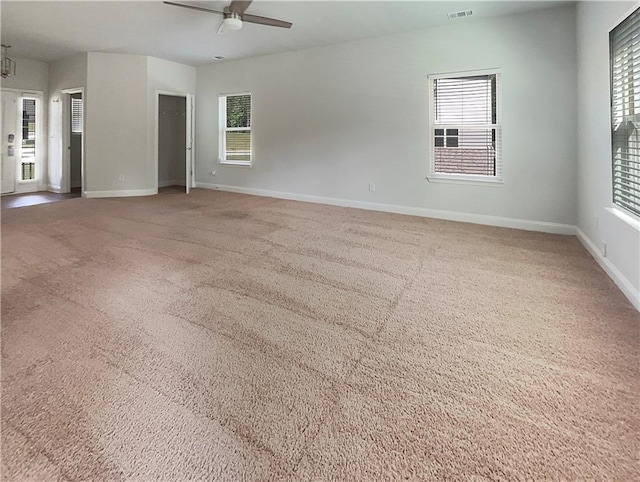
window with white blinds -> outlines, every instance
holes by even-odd
[[[251,152],[252,148],[251,143],[251,93],[240,93],[238,94],[227,94],[219,96],[219,116],[220,136],[219,143],[220,149],[219,158],[219,162],[224,163],[240,165],[251,165]]]
[[[430,179],[449,179],[475,181],[502,181],[501,148],[501,129],[499,109],[500,95],[500,73],[496,70],[459,74],[433,75],[429,77],[430,95],[430,130],[431,148]]]
[[[83,102],[81,98],[71,97],[71,132],[74,134],[82,134],[83,128],[83,110],[82,108]]]
[[[640,7],[610,32],[610,57],[612,126],[613,203],[635,214],[640,216],[640,50]]]

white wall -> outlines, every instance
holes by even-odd
[[[85,88],[85,99],[88,93],[87,84],[87,53],[79,54],[49,64],[49,135],[48,180],[49,188],[58,191],[64,185],[63,178],[67,176],[67,166],[63,165],[65,144],[62,138],[63,134],[62,103],[64,99],[61,91],[65,89]],[[85,102],[85,118],[87,108]]]
[[[144,194],[143,190],[152,188],[147,151],[147,56],[89,52],[88,57],[87,80],[89,88],[85,101],[85,142],[86,190],[93,195],[107,195],[113,191],[127,191],[138,194]]]
[[[513,16],[454,23],[445,27],[351,42],[338,45],[210,65],[197,68],[197,179],[200,183],[360,201],[572,225],[576,218],[576,108],[575,11],[572,5]],[[428,166],[428,74],[497,67],[503,71],[503,93],[504,185],[500,187],[431,183],[425,180]],[[253,92],[253,130],[254,166],[250,169],[217,165],[217,94],[246,90]],[[370,181],[376,183],[376,192],[367,192]]]
[[[632,2],[580,2],[577,8],[578,95],[578,215],[577,224],[583,241],[638,309],[640,308],[640,232],[606,209],[612,206],[610,98],[609,73],[609,31],[639,4]],[[600,255],[604,242],[607,246],[606,258]]]
[[[1,87],[21,90],[42,91],[46,96],[48,89],[48,64],[44,62],[18,58],[11,56],[9,52],[9,56],[16,61],[16,75],[11,77],[5,78],[1,80]]]

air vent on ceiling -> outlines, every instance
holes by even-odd
[[[225,57],[223,56],[216,55],[218,56],[213,56],[212,59],[215,60],[221,60],[225,59]]]
[[[449,19],[453,19],[471,16],[474,12],[471,10],[464,10],[462,11],[455,12],[449,13],[447,14]]]

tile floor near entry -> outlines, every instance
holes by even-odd
[[[81,194],[80,188],[75,188],[69,193],[56,193],[44,191],[20,194],[3,195],[1,199],[1,208],[2,210],[27,206],[57,202],[63,200],[82,196]]]

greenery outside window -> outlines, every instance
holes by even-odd
[[[251,115],[251,93],[238,93],[236,94],[224,94],[219,96],[219,123],[220,127],[219,138],[219,162],[223,164],[240,165],[250,166],[252,161]]]

